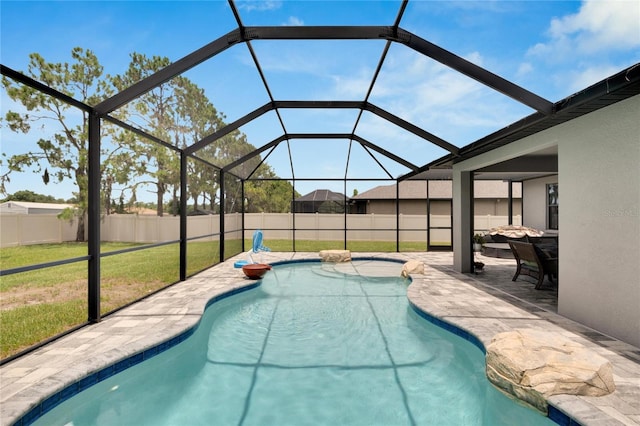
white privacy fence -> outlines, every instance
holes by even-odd
[[[28,245],[50,243],[58,243],[66,241],[74,241],[76,238],[77,220],[72,221],[59,219],[54,215],[4,214],[0,216],[0,248],[24,245]]]
[[[245,238],[251,238],[255,229],[263,230],[265,240],[272,239],[292,239],[294,226],[297,240],[343,240],[345,233],[345,216],[340,214],[317,214],[253,213],[245,215]],[[59,219],[53,215],[1,215],[0,220],[0,247],[75,241],[77,222]],[[153,243],[179,240],[180,228],[179,217],[168,216],[122,215],[104,216],[101,222],[101,240],[112,242]],[[350,214],[346,216],[347,239],[354,241],[396,241],[396,224],[400,225],[400,241],[427,241],[427,215],[397,215],[373,214],[368,215]],[[219,240],[220,220],[219,215],[189,216],[187,222],[187,238],[199,238],[210,240]],[[431,241],[450,242],[451,217],[447,215],[430,215],[430,227],[446,229],[432,229]],[[476,232],[485,232],[490,229],[508,223],[507,216],[474,216]],[[242,229],[242,214],[225,214],[225,228],[227,232]],[[521,224],[521,216],[515,216],[513,222],[516,226]]]

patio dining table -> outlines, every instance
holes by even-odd
[[[553,242],[541,242],[537,243],[533,243],[537,253],[546,259],[558,259],[558,244]]]

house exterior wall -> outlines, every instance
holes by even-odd
[[[367,202],[365,214],[395,214],[395,202],[391,200],[372,200]]]
[[[558,175],[538,179],[534,179],[523,182],[523,191],[524,195],[523,204],[523,221],[526,226],[541,230],[547,230],[547,208],[546,210],[547,201],[546,184],[558,183]],[[563,191],[560,187],[559,191]]]
[[[430,211],[430,215],[442,215],[451,216],[451,200],[431,200]]]
[[[508,216],[508,199],[495,199],[476,199],[474,203],[474,211],[475,215],[483,215]],[[396,214],[395,200],[368,200],[366,211],[367,214]],[[427,208],[426,200],[400,200],[400,213],[411,215],[422,215],[426,214]],[[449,214],[448,202],[446,205],[446,213],[442,212],[443,207],[439,209],[437,204],[432,203],[431,208],[432,214]],[[520,199],[514,199],[513,208],[513,215],[519,215],[521,211],[522,203]]]
[[[396,214],[396,209],[395,200],[371,200],[367,203],[366,214]],[[427,208],[426,200],[400,200],[400,213],[403,214],[422,215],[426,214]]]
[[[476,199],[474,203],[474,214],[477,215],[508,216],[508,199],[502,199],[499,198],[495,199]],[[522,207],[522,201],[519,199],[513,199],[513,216],[520,215]]]
[[[401,214],[412,215],[425,215],[427,210],[427,200],[407,200],[405,201],[401,200],[400,203],[400,210],[399,210]],[[395,209],[393,213],[395,214]]]
[[[640,347],[640,284],[638,265],[640,258],[640,158],[640,95],[639,95],[559,126],[556,133],[561,142],[558,146],[559,154],[559,189],[561,200],[559,210],[560,235],[559,294],[559,313],[587,325]]]
[[[558,180],[560,196],[559,221],[559,283],[558,312],[562,315],[636,346],[640,347],[640,277],[637,271],[640,254],[640,126],[640,94],[628,99],[454,165],[454,188],[463,171],[477,169],[553,146],[558,146]],[[453,264],[459,271],[464,264],[464,257],[472,255],[455,244],[465,236],[454,235],[454,259],[461,259]],[[531,226],[526,217],[536,218],[531,209],[547,210],[546,203],[537,206],[524,205],[524,225]],[[454,208],[454,223],[463,223],[464,213]]]

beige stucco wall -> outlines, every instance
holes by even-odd
[[[558,183],[558,175],[530,180],[523,182],[523,191],[524,195],[523,204],[523,224],[530,227],[541,230],[546,230],[547,226],[547,212],[546,205],[547,201],[546,184]],[[561,187],[558,192],[562,192]],[[539,207],[544,205],[544,209]]]
[[[474,215],[487,215],[508,216],[508,199],[501,199],[497,198],[495,199],[476,199],[474,202]],[[522,204],[521,199],[513,199],[513,215],[520,215]]]
[[[640,276],[638,269],[640,256],[640,96],[629,99],[560,126],[556,131],[559,140],[559,188],[560,196],[559,219],[560,227],[559,313],[640,347]]]
[[[367,205],[367,214],[396,214],[396,207],[395,200],[371,200]],[[400,200],[400,212],[403,214],[426,214],[427,206],[426,200]]]
[[[503,199],[493,198],[491,199],[476,199],[474,203],[474,211],[476,215],[493,215],[508,216],[508,199]],[[367,205],[367,214],[396,214],[395,200],[371,200]],[[426,214],[427,208],[426,200],[400,200],[400,214],[422,215]],[[431,214],[450,214],[450,205],[448,201],[444,201],[440,205],[438,201],[432,201],[431,206]],[[522,204],[520,199],[513,199],[513,214],[519,216]]]
[[[454,165],[454,178],[462,171],[470,171],[552,146],[558,146],[558,180],[560,196],[559,217],[559,313],[600,331],[640,347],[640,275],[637,270],[640,259],[640,145],[640,95],[639,95],[579,118]],[[540,215],[546,215],[546,202],[537,206],[524,204],[523,223],[532,226]],[[460,222],[462,214],[454,208],[454,221]],[[454,247],[465,237],[454,234]],[[466,254],[462,251],[453,256],[463,258]],[[457,268],[462,262],[454,263]]]

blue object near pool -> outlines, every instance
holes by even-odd
[[[260,251],[265,251],[267,252],[271,250],[269,248],[262,245],[263,239],[263,235],[261,230],[257,230],[254,232],[253,239],[253,245],[252,250],[254,253],[258,253]]]
[[[254,289],[218,301],[207,309],[198,327],[176,345],[153,357],[108,378],[65,401],[37,420],[35,424],[118,424],[155,425],[200,424],[239,425],[511,425],[550,425],[552,420],[515,402],[491,386],[486,377],[483,351],[471,342],[426,320],[408,304],[406,293],[407,284],[400,276],[400,264],[375,260],[356,260],[343,264],[308,262],[276,265]]]
[[[252,245],[252,249],[248,256],[250,260],[239,260],[234,263],[234,268],[241,268],[246,265],[250,263],[256,263],[252,257],[252,253],[257,253],[261,251],[267,252],[271,251],[270,248],[266,247],[262,245],[263,239],[263,234],[261,230],[256,230],[253,235]]]
[[[241,268],[250,263],[246,260],[239,260],[235,262],[234,263],[234,268]]]

